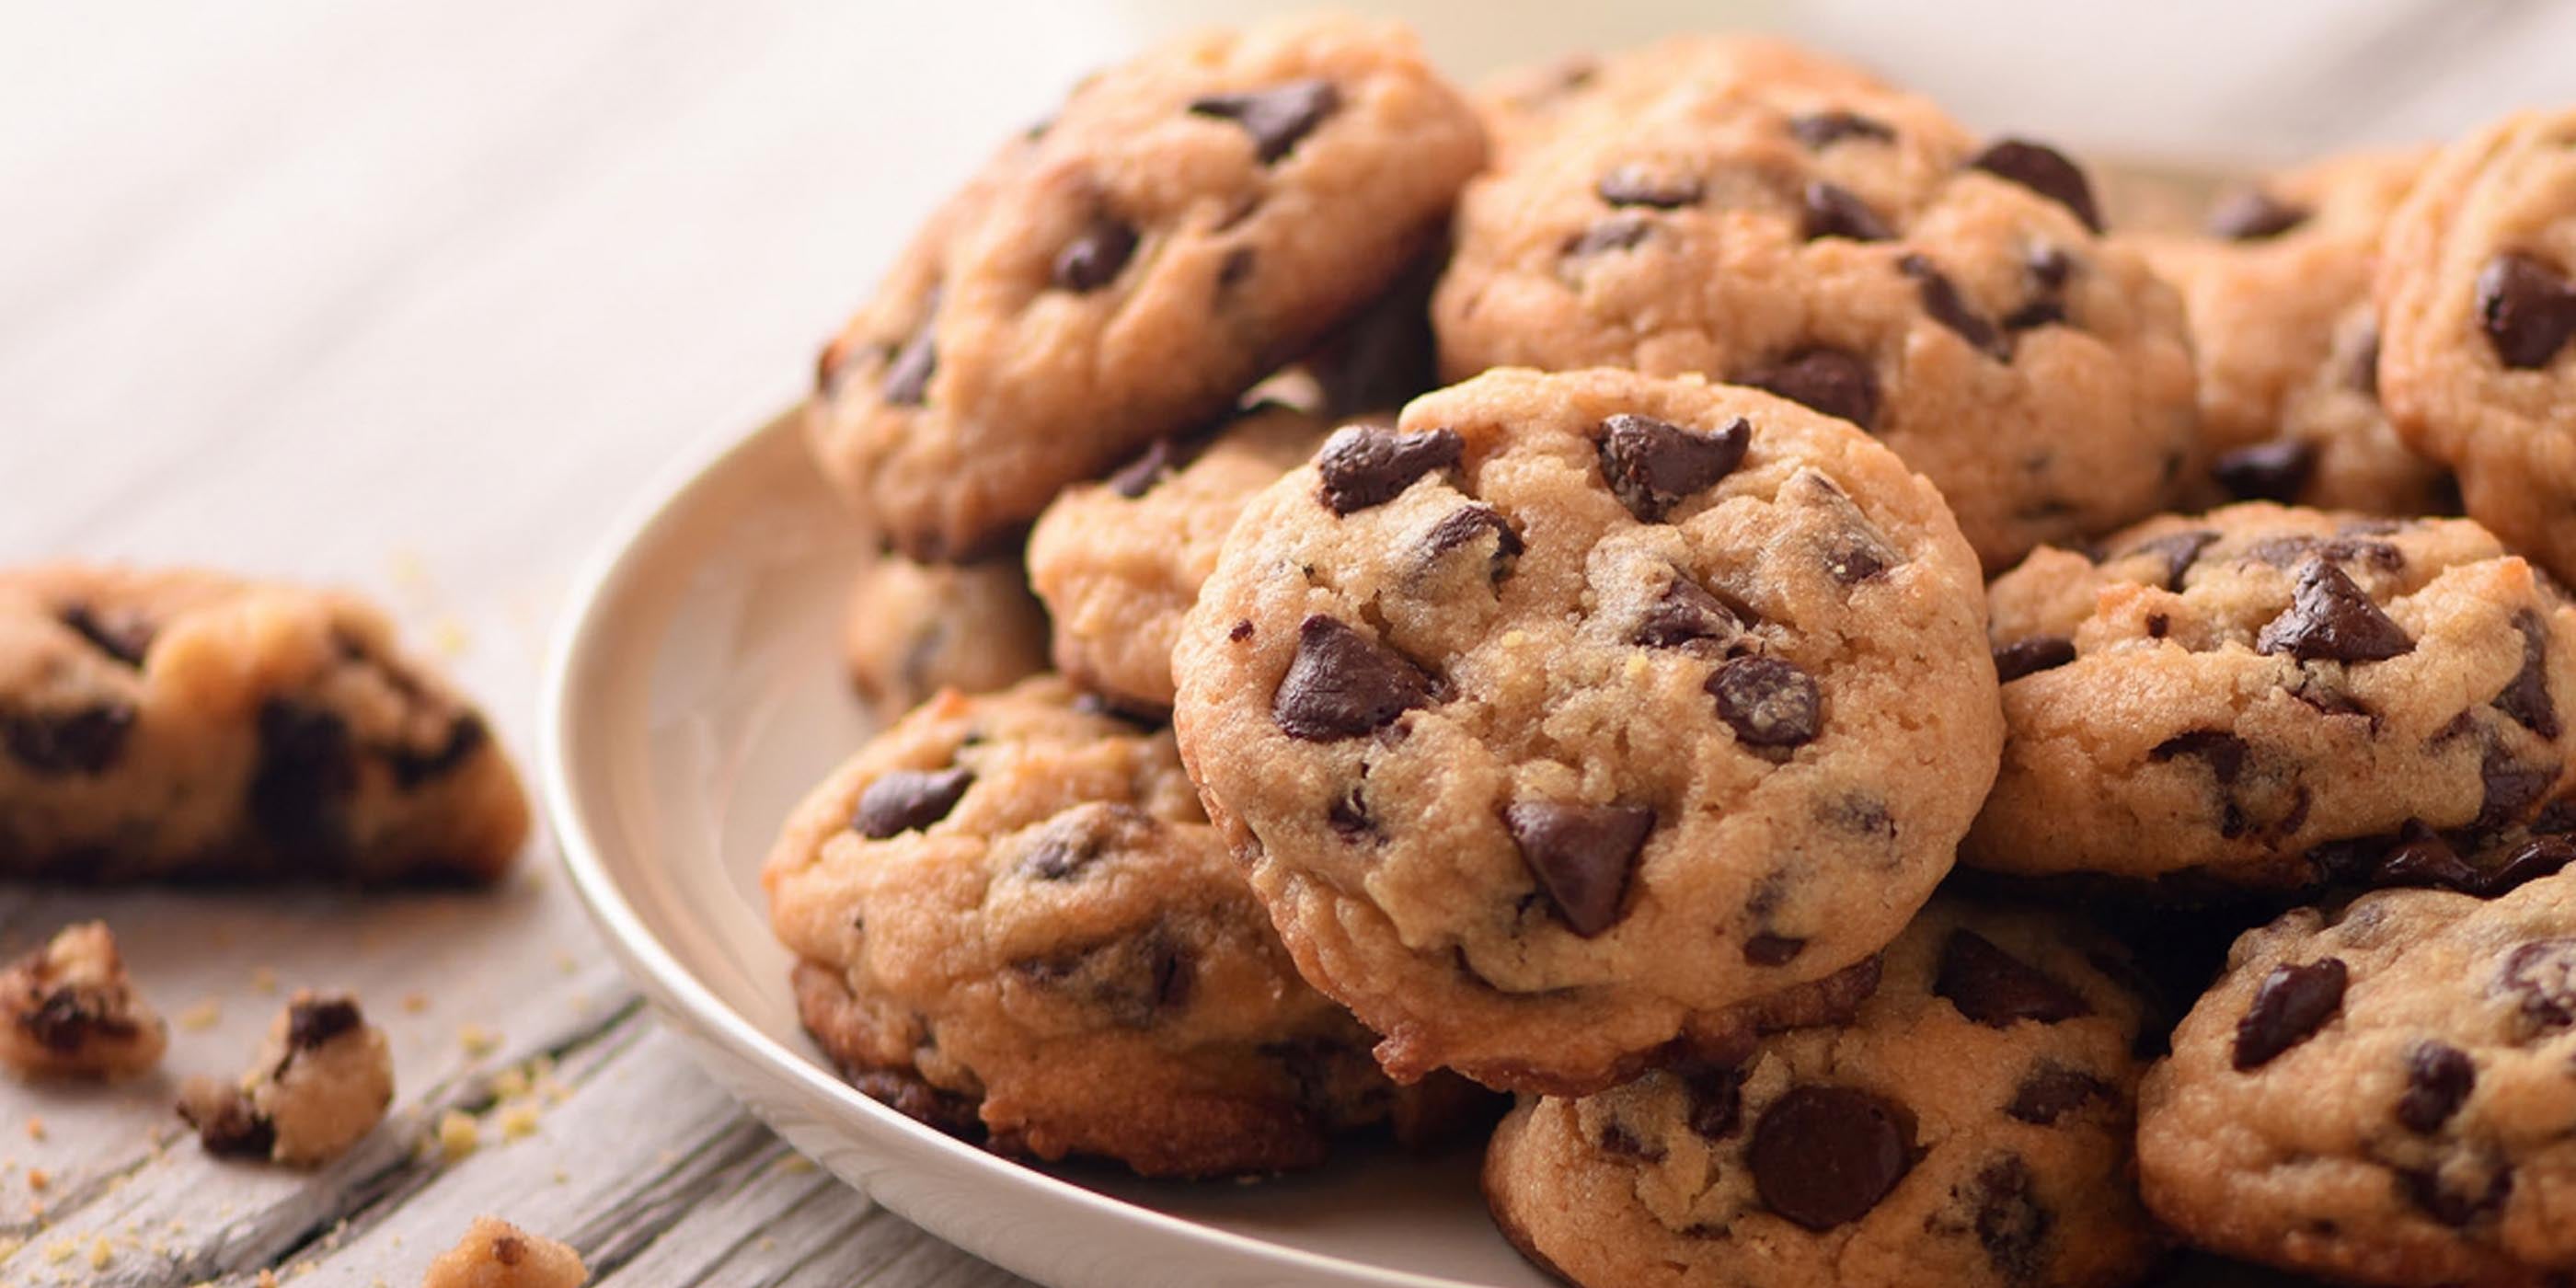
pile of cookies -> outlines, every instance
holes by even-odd
[[[1979,138],[1920,96],[1773,40],[1692,37],[1451,88],[1396,25],[1308,17],[1179,41],[1089,79],[943,205],[822,360],[808,427],[816,461],[885,547],[851,594],[846,653],[859,692],[892,722],[798,808],[763,872],[806,1027],[856,1086],[902,1111],[1010,1155],[1116,1159],[1149,1176],[1230,1176],[1314,1165],[1356,1132],[1427,1141],[1490,1125],[1484,1189],[1502,1232],[1576,1284],[2118,1285],[2143,1279],[2179,1245],[2367,1283],[2544,1284],[2576,1277],[2576,740],[2557,697],[2575,680],[2576,515],[2576,114],[2520,116],[2437,151],[2337,159],[2227,195],[2202,234],[2114,228],[2084,166],[2041,142]]]

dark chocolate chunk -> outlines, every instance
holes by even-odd
[[[1771,1211],[1810,1231],[1824,1232],[1860,1218],[1874,1208],[1910,1169],[1914,1160],[1913,1117],[1899,1106],[1879,1096],[1852,1087],[1811,1084],[1793,1087],[1768,1107],[1757,1123],[1745,1156],[1761,1200]]]
[[[1637,213],[1623,212],[1599,220],[1566,241],[1561,252],[1563,258],[1575,260],[1586,259],[1612,251],[1631,249],[1643,242],[1653,229],[1653,221]]]
[[[1463,439],[1454,431],[1443,427],[1416,433],[1399,433],[1386,427],[1364,424],[1348,426],[1335,432],[1316,459],[1321,478],[1320,499],[1335,515],[1346,515],[1391,501],[1424,474],[1457,466],[1463,453]]]
[[[2069,986],[2022,961],[1971,930],[1954,929],[1944,943],[1932,991],[1951,1002],[1966,1018],[1991,1028],[2007,1028],[2021,1019],[2051,1024],[2092,1014],[2089,1004]]]
[[[1361,786],[1356,783],[1327,807],[1327,823],[1346,841],[1373,839],[1380,835],[1376,822],[1370,811]]]
[[[1893,129],[1880,121],[1850,112],[1837,110],[1792,117],[1789,125],[1792,135],[1809,150],[1821,150],[1845,139],[1857,139],[1874,142],[1892,142],[1896,136]]]
[[[410,790],[451,774],[484,747],[489,740],[488,728],[479,716],[471,712],[457,714],[450,722],[445,735],[435,747],[425,752],[399,746],[386,750],[387,764],[398,788]]]
[[[1643,522],[1658,523],[1685,499],[1718,482],[1741,464],[1749,446],[1751,425],[1739,417],[1712,433],[1704,433],[1645,416],[1619,412],[1603,420],[1597,435],[1599,461],[1605,480],[1624,505]]]
[[[1741,1094],[1742,1072],[1739,1068],[1720,1066],[1701,1066],[1676,1072],[1688,1094],[1687,1122],[1693,1132],[1707,1140],[1721,1140],[1733,1137],[1741,1130]]]
[[[104,615],[86,604],[74,603],[63,608],[57,618],[100,652],[128,667],[139,668],[143,665],[156,633],[150,623],[138,614],[128,613]]]
[[[2348,663],[2375,661],[2402,655],[2412,650],[2415,642],[2367,596],[2337,564],[2318,556],[2301,565],[2292,606],[2263,628],[2257,639],[2257,650],[2265,654],[2287,654],[2301,661],[2327,660]]]
[[[2400,1123],[2413,1133],[2429,1135],[2439,1130],[2472,1094],[2476,1078],[2476,1064],[2467,1053],[2438,1041],[2426,1040],[2409,1049],[2406,1060],[2407,1085],[2394,1111]]]
[[[44,994],[32,1009],[13,1017],[18,1028],[48,1050],[69,1055],[93,1039],[122,1039],[134,1036],[140,1029],[121,1009],[119,999],[104,988],[60,983]]]
[[[2220,538],[2216,532],[2207,530],[2188,530],[2168,534],[2141,542],[2121,555],[2123,559],[2143,554],[2153,554],[2164,562],[2165,574],[2161,583],[2166,590],[2181,591],[2187,573],[2197,562],[2202,551]]]
[[[2301,225],[2314,214],[2308,208],[2283,201],[2260,188],[2244,188],[2229,194],[2214,205],[2205,222],[2206,230],[2213,236],[2235,241],[2253,241],[2276,237]]]
[[[105,772],[119,760],[137,717],[133,707],[123,702],[111,702],[65,713],[24,713],[0,712],[0,741],[4,741],[12,757],[37,776],[94,776]]]
[[[2067,665],[2076,660],[2077,652],[2073,641],[2066,636],[2040,635],[2019,640],[1993,649],[1993,659],[2000,683],[2008,683],[2036,673]]]
[[[2560,764],[2517,764],[2503,747],[2490,744],[2481,757],[2482,808],[2471,827],[2482,831],[2500,828],[2523,817],[2561,776]]]
[[[976,779],[972,771],[961,766],[932,771],[894,770],[884,773],[862,791],[853,814],[852,827],[869,839],[885,839],[907,831],[925,829],[947,817]]]
[[[2012,1100],[2005,1106],[2005,1113],[2018,1121],[2043,1126],[2053,1125],[2063,1116],[2095,1101],[2113,1101],[2117,1091],[2108,1081],[2087,1072],[2044,1060],[2033,1065],[2018,1084]]]
[[[2086,175],[2072,161],[2048,146],[2024,140],[2004,139],[1992,144],[1968,162],[1971,167],[1991,173],[2065,206],[2090,230],[2098,234],[2104,230]]]
[[[2571,286],[2565,274],[2533,257],[2510,252],[2497,255],[2485,265],[2475,280],[2475,301],[2479,320],[2500,361],[2509,368],[2534,369],[2548,366],[2576,331],[2576,288]]]
[[[1253,138],[1258,158],[1265,165],[1277,162],[1340,107],[1340,94],[1332,82],[1319,78],[1295,81],[1261,90],[1204,96],[1193,100],[1188,107],[1193,114],[1229,120],[1241,126]]]
[[[1107,477],[1106,484],[1114,493],[1124,499],[1133,500],[1143,497],[1162,481],[1184,467],[1197,454],[1193,446],[1176,438],[1167,437],[1155,441],[1134,459]]]
[[[1620,1123],[1614,1121],[1603,1124],[1599,1137],[1599,1145],[1602,1152],[1610,1156],[1650,1163],[1662,1161],[1666,1156],[1666,1150],[1648,1145],[1633,1135]]]
[[[1572,932],[1587,939],[1602,933],[1621,919],[1626,891],[1642,847],[1655,822],[1655,811],[1642,807],[1585,805],[1542,801],[1516,802],[1505,809],[1504,821],[1522,857]]]
[[[179,1105],[179,1114],[197,1132],[202,1148],[216,1157],[267,1159],[275,1145],[274,1122],[258,1114],[247,1095],[234,1088],[228,1094],[208,1102],[184,1098]]]
[[[1104,215],[1099,217],[1059,251],[1052,264],[1051,278],[1056,286],[1078,293],[1088,293],[1114,281],[1132,256],[1138,244],[1138,231],[1124,222]]]
[[[2480,876],[2446,839],[2421,822],[2409,819],[2402,827],[2394,843],[2370,870],[2369,882],[2376,886],[2401,887],[2434,887],[2468,891],[2480,884]]]
[[[1646,608],[1630,638],[1634,643],[1651,648],[1682,648],[1697,645],[1723,645],[1741,635],[1746,623],[1717,596],[1676,570],[1664,593]]]
[[[2471,892],[2486,898],[2499,897],[2533,880],[2554,874],[2576,861],[2576,842],[2564,836],[2546,835],[2531,838],[2509,851],[2505,859],[2487,872]]]
[[[1920,302],[1928,317],[1959,336],[1964,342],[1998,362],[2009,362],[2012,355],[2011,337],[1969,303],[1954,284],[1931,260],[1919,254],[1907,254],[1898,261],[1900,271],[1918,282]]]
[[[355,749],[346,723],[334,712],[273,697],[264,702],[256,719],[259,761],[248,786],[247,806],[255,825],[280,850],[301,863],[332,863],[344,858],[350,844],[346,816],[347,799],[356,791],[359,780]]]
[[[925,404],[927,389],[936,371],[936,352],[935,337],[938,297],[936,292],[924,305],[924,317],[912,335],[890,358],[880,389],[880,398],[889,406],[921,406]]]
[[[1805,239],[1840,238],[1863,242],[1878,242],[1893,239],[1894,231],[1855,194],[1839,186],[1819,180],[1807,183],[1802,196],[1802,232]]]
[[[1837,349],[1814,348],[1798,352],[1775,364],[1742,375],[1739,382],[1784,397],[1817,411],[1849,421],[1865,431],[1872,429],[1879,406],[1879,392],[1874,371],[1866,359]]]
[[[2500,1166],[2476,1193],[2462,1193],[2449,1188],[2439,1172],[2422,1169],[2406,1169],[2397,1173],[2402,1189],[2419,1208],[2438,1221],[2455,1228],[2467,1226],[2482,1216],[2501,1208],[2510,1196],[2514,1173]]]
[[[1490,535],[1496,544],[1489,568],[1489,577],[1497,582],[1507,575],[1513,563],[1525,548],[1523,539],[1514,525],[1499,510],[1485,504],[1469,504],[1447,514],[1424,535],[1423,546],[1427,559],[1435,559]]]
[[[1406,658],[1332,617],[1312,614],[1300,624],[1297,653],[1272,699],[1273,722],[1292,737],[1308,741],[1331,741],[1362,736],[1391,722],[1402,712],[1427,705],[1435,695],[1435,681]]]
[[[1704,185],[1697,177],[1685,175],[1662,175],[1644,165],[1626,164],[1614,168],[1603,175],[1596,184],[1596,194],[1611,206],[1640,206],[1661,209],[1673,209],[1697,203],[1704,194]]]
[[[1755,934],[1746,940],[1741,954],[1748,964],[1766,967],[1775,967],[1787,964],[1802,953],[1807,944],[1807,939],[1764,932]]]
[[[2198,759],[2207,765],[2218,782],[2223,785],[2233,784],[2241,774],[2251,748],[2241,737],[2225,730],[2205,729],[2188,731],[2168,738],[2150,750],[2149,760],[2160,763],[2183,757]]]
[[[2232,1054],[2233,1067],[2240,1072],[2256,1069],[2308,1039],[2339,1012],[2349,973],[2341,959],[2329,957],[2307,964],[2286,964],[2274,968],[2260,984],[2248,1009],[2238,1023]]]
[[[2041,1280],[2048,1238],[2055,1216],[2034,1194],[2033,1178],[2028,1164],[2019,1156],[2006,1154],[1986,1162],[1974,1177],[1971,1193],[1975,1206],[1973,1224],[1980,1246],[2003,1283],[2034,1284]]]
[[[2283,438],[2238,449],[2220,455],[2211,469],[2214,480],[2238,500],[2267,500],[2286,503],[2294,501],[2312,479],[2318,458],[2317,447],[2309,441]]]
[[[2498,988],[2519,998],[2520,1015],[2533,1030],[2544,1032],[2576,1026],[2576,938],[2561,937],[2518,944],[2504,959],[2498,977]]]
[[[1751,656],[1732,659],[1716,667],[1703,687],[1714,698],[1717,713],[1733,730],[1739,742],[1756,747],[1796,747],[1815,739],[1821,728],[1821,692],[1813,678],[1795,664],[1776,657]]]
[[[310,1051],[343,1034],[359,1029],[364,1021],[357,1003],[346,995],[295,1000],[289,1007],[288,1048],[293,1051]]]
[[[2539,613],[2527,607],[2516,612],[2511,621],[2524,642],[2521,669],[2491,703],[2494,707],[2544,739],[2557,740],[2562,730],[2548,683],[2547,668],[2548,630]]]

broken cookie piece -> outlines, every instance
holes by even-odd
[[[532,1234],[496,1217],[477,1217],[462,1240],[431,1263],[420,1288],[580,1288],[590,1277],[577,1252],[566,1244]]]
[[[206,1150],[220,1156],[264,1159],[293,1166],[318,1166],[340,1155],[379,1124],[393,1100],[391,1053],[383,1030],[367,1024],[354,997],[344,994],[321,995],[300,989],[274,1023],[252,1070],[233,1086],[201,1076],[183,1086],[177,1112],[196,1130]]]
[[[64,927],[45,947],[26,954],[0,974],[0,1012],[7,1020],[0,1032],[0,1064],[25,1078],[122,1078],[146,1073],[157,1064],[167,1045],[167,1024],[134,990],[106,923],[94,921]]]

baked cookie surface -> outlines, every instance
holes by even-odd
[[[853,581],[843,614],[842,655],[853,686],[880,720],[891,721],[949,687],[970,694],[997,691],[1047,668],[1048,617],[1029,589],[1026,573],[1017,559],[993,559],[970,564],[924,564],[890,552],[874,557]]]

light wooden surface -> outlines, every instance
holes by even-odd
[[[578,562],[661,462],[692,442],[751,426],[800,393],[812,348],[865,289],[914,216],[996,136],[1042,113],[1072,78],[1192,8],[1169,3],[877,4],[308,0],[238,3],[0,3],[0,556],[193,561],[358,586],[382,597],[485,701],[513,747],[527,754],[541,647]],[[391,897],[0,890],[0,951],[15,952],[66,920],[104,914],[119,928],[141,982],[181,1023],[164,1080],[92,1093],[0,1087],[0,1250],[0,1285],[250,1283],[263,1268],[311,1285],[409,1284],[476,1212],[499,1212],[580,1246],[607,1285],[988,1285],[1016,1282],[932,1240],[796,1160],[698,1074],[607,964],[544,845],[495,893]],[[2436,136],[2508,104],[2576,99],[2576,5],[2376,0],[2327,6],[2105,6],[1781,4],[1527,6],[1416,0],[1440,50],[1468,64],[1650,29],[1676,10],[1793,26],[1953,99],[1973,121],[2147,153],[2281,157],[2355,141]],[[394,1033],[402,1096],[394,1120],[342,1163],[316,1176],[206,1161],[167,1113],[178,1076],[236,1070],[286,988],[351,986]],[[455,1159],[421,1143],[449,1110],[471,1117],[482,1147]],[[493,1103],[538,1056],[553,1062],[538,1094]]]

